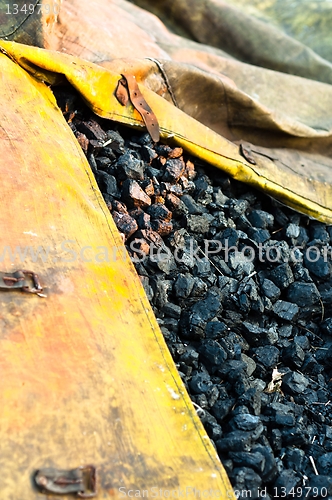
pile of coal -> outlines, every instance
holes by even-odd
[[[151,142],[150,136],[89,115],[83,106],[73,113],[66,111],[71,127],[88,159],[101,191],[133,261],[180,374],[207,432],[215,447],[239,498],[332,498],[332,267],[331,254],[332,228],[285,207],[262,193],[231,179],[223,173],[186,154],[181,147]]]

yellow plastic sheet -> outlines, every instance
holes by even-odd
[[[318,153],[281,148],[278,139],[281,133],[297,128],[299,137],[306,132],[310,136],[329,137],[329,133],[314,131],[292,123],[283,121],[281,127],[268,113],[266,120],[275,124],[275,134],[278,147],[268,148],[252,145],[252,155],[255,165],[248,161],[241,155],[239,144],[232,142],[195,120],[144,85],[140,85],[141,92],[156,115],[160,125],[162,138],[166,140],[170,139],[209,163],[224,170],[237,180],[245,182],[268,193],[288,205],[325,223],[332,223],[332,183],[328,182],[331,177],[332,159],[327,156],[321,157],[321,163],[317,163]],[[100,116],[118,121],[133,126],[142,126],[143,122],[139,114],[130,103],[124,108],[116,99],[115,92],[121,75],[110,69],[115,66],[121,72],[135,74],[138,82],[149,77],[154,61],[145,61],[140,64],[136,61],[115,61],[107,65],[107,69],[71,56],[14,43],[1,41],[0,46],[14,60],[38,79],[52,83],[65,77],[81,94],[93,111]],[[236,92],[234,107],[253,108],[246,94]],[[264,117],[264,106],[257,107],[257,121]],[[225,81],[223,85],[228,87],[230,96],[234,85]],[[241,122],[240,112],[237,120]],[[298,169],[293,166],[296,161]]]
[[[187,499],[210,490],[221,499],[235,498],[226,475],[186,393],[135,271],[125,252],[124,247],[85,158],[56,104],[52,93],[46,84],[31,76],[7,55],[0,54],[1,79],[0,84],[0,151],[1,192],[0,231],[1,270],[8,272],[23,268],[37,272],[44,287],[45,298],[16,291],[1,291],[0,344],[0,406],[1,476],[0,497],[5,500],[35,500],[46,497],[33,488],[33,473],[40,468],[72,469],[85,464],[93,464],[97,467],[98,499],[117,499],[135,495],[179,495],[184,491]],[[7,51],[24,65],[50,65],[47,71],[65,73],[65,68],[77,68],[69,78],[74,83],[80,81],[86,98],[98,88],[109,107],[113,101],[112,92],[117,76],[71,58],[4,43]],[[121,114],[119,107],[106,113]],[[136,119],[128,109],[127,120]]]

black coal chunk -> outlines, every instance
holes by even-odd
[[[193,289],[195,282],[194,278],[189,274],[183,275],[185,274],[180,274],[174,284],[174,291],[177,298],[183,299],[188,298],[191,293]]]
[[[312,306],[318,302],[320,298],[320,295],[314,283],[295,282],[289,285],[287,292],[287,299],[291,302],[295,303],[301,307],[308,307]]]
[[[181,199],[187,208],[190,215],[199,215],[207,212],[207,208],[202,205],[197,203],[190,195],[186,194],[184,195],[183,195]]]
[[[208,392],[212,389],[213,385],[213,384],[208,373],[206,372],[195,372],[192,377],[189,383],[190,390],[195,394],[207,393]]]
[[[275,428],[271,430],[271,435],[269,441],[270,439],[271,445],[272,447],[275,452],[279,452],[281,450],[282,446],[282,435],[280,429]]]
[[[242,414],[235,415],[233,419],[235,426],[240,430],[248,431],[252,431],[257,428],[257,427],[261,422],[259,416],[257,416],[246,413]]]
[[[204,414],[202,415],[201,420],[211,440],[215,441],[219,439],[221,439],[223,433],[221,427],[211,415],[205,410],[204,409]]]
[[[179,319],[181,315],[181,307],[177,305],[170,302],[168,302],[164,305],[163,310],[163,311],[165,315],[175,319]]]
[[[273,302],[275,302],[280,297],[281,291],[272,281],[268,279],[264,279],[264,280],[261,286],[262,291],[266,297],[267,297]]]
[[[274,487],[274,491],[276,495],[281,496],[283,491],[286,497],[292,492],[296,491],[296,487],[301,484],[301,476],[294,471],[290,469],[283,470],[275,482]]]
[[[244,321],[241,326],[242,328],[243,335],[248,342],[253,345],[258,345],[273,344],[276,340],[274,332],[270,329],[263,328],[255,324],[248,321]]]
[[[234,405],[235,399],[229,397],[225,389],[223,388],[220,395],[218,400],[217,401],[211,408],[211,413],[215,416],[218,421],[218,422],[222,422],[224,419],[229,413]]]
[[[304,361],[305,357],[305,353],[304,351],[298,343],[295,342],[283,349],[282,356],[283,362],[288,366],[295,369],[300,369]]]
[[[139,159],[129,152],[126,152],[118,158],[117,163],[118,175],[120,179],[125,179],[144,180],[144,165],[143,161]]]
[[[218,373],[220,376],[225,377],[232,382],[237,380],[240,374],[244,374],[246,371],[246,365],[242,360],[238,360],[232,359],[234,360],[228,360],[224,363],[218,368]]]
[[[227,325],[223,322],[219,321],[212,321],[207,323],[206,329],[205,331],[205,335],[207,339],[213,339],[217,340],[225,334],[225,333],[228,329]]]
[[[295,416],[293,413],[292,408],[288,405],[283,404],[279,403],[272,403],[267,405],[264,411],[264,415],[270,415],[273,417],[273,421],[279,426],[284,426],[293,427],[295,424]]]
[[[106,173],[107,172],[101,171],[97,171],[95,174],[96,179],[100,189],[102,193],[105,193],[115,198],[120,198],[120,192],[117,185],[117,182],[114,176]]]
[[[288,448],[286,452],[285,460],[287,468],[295,471],[299,473],[301,473],[304,469],[304,465],[306,454],[304,450],[295,447],[293,448]]]
[[[250,388],[239,398],[237,403],[240,405],[244,405],[255,415],[260,415],[261,411],[261,393],[255,388]]]
[[[252,240],[253,240],[258,244],[262,244],[269,240],[271,236],[269,231],[266,229],[251,228],[248,230],[248,234]]]
[[[233,462],[236,467],[247,467],[252,469],[260,474],[263,472],[265,465],[265,459],[264,455],[259,452],[254,452],[230,452],[229,455]]]
[[[197,368],[198,366],[199,353],[193,347],[189,346],[187,346],[184,352],[181,354],[180,359],[183,362],[187,365],[192,367]]]
[[[309,272],[322,279],[327,279],[331,277],[331,272],[332,268],[331,264],[326,256],[320,254],[318,247],[310,247],[312,248],[307,248],[304,254],[304,263],[307,268]]]
[[[276,286],[282,290],[286,288],[292,283],[294,282],[294,278],[291,267],[288,263],[283,263],[278,266],[269,273],[269,278],[273,281]]]
[[[311,477],[308,484],[308,488],[312,488],[308,492],[308,499],[317,498],[320,496],[324,498],[330,498],[332,495],[332,473],[330,468],[329,475],[318,475]]]
[[[266,229],[264,228],[272,227],[274,222],[274,218],[273,215],[267,212],[260,210],[252,210],[248,215],[247,217],[253,226],[257,228],[261,228]]]
[[[332,470],[332,452],[328,452],[319,457],[316,464],[318,472],[323,475],[330,475]]]
[[[265,457],[265,465],[261,476],[264,483],[268,484],[275,480],[278,472],[277,467],[276,461],[274,456],[273,451],[267,439],[263,437],[261,438],[262,444],[255,444],[252,448],[251,453],[259,453]]]
[[[306,430],[303,426],[299,425],[295,425],[294,427],[285,428],[287,427],[282,428],[282,438],[284,446],[295,446],[302,447],[308,445],[308,436]]]
[[[198,349],[202,362],[205,363],[209,370],[211,369],[214,374],[217,368],[227,359],[227,355],[225,351],[217,341],[213,340],[207,340],[198,347]]]
[[[290,371],[283,376],[282,381],[282,387],[284,391],[291,395],[301,394],[307,388],[309,384],[309,380],[303,375],[297,372],[292,372]]]
[[[246,467],[238,467],[234,468],[230,474],[230,478],[231,478],[234,485],[234,489],[238,492],[238,498],[245,498],[244,496],[249,490],[252,499],[257,499],[261,497],[260,489],[262,482],[261,478],[252,468]]]
[[[172,217],[172,212],[164,205],[160,203],[156,203],[152,205],[147,210],[152,220],[153,219],[159,219],[167,221],[170,221]]]
[[[252,436],[251,432],[239,431],[232,431],[224,437],[216,442],[217,449],[220,453],[231,451],[249,451],[251,446]]]
[[[182,329],[182,333],[185,338],[199,338],[204,337],[207,322],[216,316],[222,307],[220,301],[220,292],[215,286],[208,291],[206,298],[195,303],[190,310],[184,313],[181,321]]]
[[[262,347],[258,347],[255,351],[256,361],[260,363],[265,367],[268,368],[272,368],[276,366],[279,360],[280,352],[278,348],[274,346],[264,346]]]
[[[299,313],[300,310],[298,305],[285,301],[281,300],[278,300],[273,306],[273,311],[276,316],[283,320],[289,321],[293,321],[298,317]]]
[[[330,318],[326,318],[321,324],[321,328],[326,334],[331,335],[332,335],[332,317],[328,317]]]

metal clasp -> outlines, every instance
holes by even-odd
[[[159,124],[156,116],[144,98],[138,86],[135,76],[127,74],[121,74],[122,78],[119,80],[115,95],[118,101],[125,107],[129,101],[140,114],[151,137],[154,142],[158,142],[160,138],[160,133]]]
[[[82,498],[93,498],[96,494],[96,468],[92,465],[86,465],[70,470],[63,470],[52,468],[46,468],[37,470],[34,476],[34,479],[37,486],[43,493],[55,493],[59,495],[76,494],[77,497]]]
[[[24,292],[37,294],[43,297],[46,295],[41,294],[43,289],[40,283],[39,278],[37,274],[31,271],[25,270],[18,270],[12,273],[0,272],[0,289],[8,289],[6,290],[20,289]],[[27,277],[30,277],[33,285],[33,287],[30,286],[29,280],[27,280]]]

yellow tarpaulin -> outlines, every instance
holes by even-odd
[[[169,139],[182,146],[191,153],[224,170],[237,180],[246,182],[266,192],[292,207],[298,210],[327,223],[332,223],[332,184],[326,181],[331,174],[332,159],[325,157],[320,164],[316,164],[317,154],[281,148],[266,148],[249,144],[251,157],[253,157],[254,164],[241,154],[241,147],[192,118],[143,84],[139,89],[158,118],[162,139]],[[14,43],[2,41],[0,45],[9,56],[38,79],[52,83],[63,81],[63,77],[78,90],[91,108],[97,115],[133,126],[144,126],[142,118],[129,102],[126,107],[121,105],[115,95],[116,89],[122,73],[130,73],[135,75],[138,82],[149,78],[155,64],[153,61],[115,61],[107,65],[107,69],[71,56]],[[245,94],[234,93],[234,100],[245,109],[250,105]],[[299,133],[305,132],[305,128],[290,122],[282,124],[285,131],[297,127]],[[257,108],[257,120],[265,120],[273,123],[273,118],[269,115],[264,119]],[[280,134],[280,126],[275,123],[276,139]],[[234,84],[225,82],[230,92]],[[307,133],[316,136],[320,133],[310,132],[307,126]],[[182,69],[179,73],[179,80],[184,73]],[[314,81],[315,85],[324,85]],[[297,168],[293,167],[297,159]],[[328,87],[331,92],[332,100],[332,88]],[[322,131],[321,136],[327,135]]]
[[[197,493],[211,489],[222,498],[235,498],[217,455],[196,414],[175,367],[136,273],[126,253],[122,241],[99,191],[86,159],[62,115],[48,86],[32,77],[9,57],[0,53],[1,79],[0,159],[2,208],[0,214],[1,271],[10,272],[23,268],[38,273],[45,297],[14,291],[1,291],[0,384],[1,499],[9,500],[46,498],[32,485],[35,471],[49,467],[68,470],[92,463],[97,469],[97,498],[122,498],[144,490],[160,496],[185,491],[188,498],[197,498]],[[82,65],[82,75],[88,76],[91,67]],[[95,73],[95,82],[103,83],[102,75]],[[45,61],[54,56],[40,51]],[[79,61],[63,58],[74,67]]]

